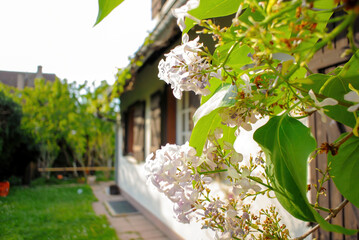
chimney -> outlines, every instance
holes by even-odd
[[[25,83],[24,75],[20,73],[17,75],[17,88],[20,89],[24,89]]]
[[[36,80],[37,78],[42,79],[43,77],[42,71],[42,67],[40,64],[37,68],[37,72],[35,78]]]

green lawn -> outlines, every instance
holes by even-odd
[[[92,208],[91,203],[96,200],[89,186],[85,185],[71,186],[62,185],[60,186],[43,186],[27,188],[19,187],[10,188],[10,194],[7,198],[0,197],[0,240],[6,240],[30,239],[39,240],[44,239],[48,240],[69,239],[91,239],[106,240],[117,239],[115,232],[109,225],[105,216],[96,216]]]

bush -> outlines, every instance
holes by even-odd
[[[9,179],[12,176],[24,178],[26,168],[30,162],[36,160],[37,152],[36,147],[33,143],[33,138],[25,131],[21,127],[21,120],[23,115],[21,106],[15,102],[9,97],[0,91],[0,181]]]

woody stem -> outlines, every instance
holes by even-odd
[[[336,217],[336,216],[346,205],[349,201],[346,199],[341,203],[334,209],[331,212],[325,219],[327,221],[331,220],[331,219]],[[300,240],[304,239],[308,236],[314,232],[318,229],[319,229],[320,225],[318,223],[316,226],[306,232],[306,233],[299,237],[294,239],[295,240]]]

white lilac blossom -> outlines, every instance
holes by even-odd
[[[175,48],[165,55],[166,59],[159,62],[159,72],[158,77],[163,80],[168,84],[170,84],[174,95],[177,99],[181,99],[182,95],[182,91],[194,91],[196,94],[205,95],[209,94],[209,90],[205,87],[209,86],[210,66],[205,58],[202,58],[198,52],[201,52],[202,44],[198,43],[199,37],[189,42],[189,36],[185,33],[182,38],[183,43]]]
[[[225,150],[229,150],[231,151],[230,154],[229,153],[231,163],[237,165],[240,161],[241,163],[243,159],[243,155],[240,153],[236,152],[236,150],[234,148],[233,144],[232,144],[228,142],[224,141],[223,146],[223,147]]]
[[[318,101],[312,89],[308,92],[308,93],[311,98],[314,102],[315,107],[313,107],[306,109],[306,112],[310,113],[316,111],[318,111],[322,118],[322,122],[326,122],[326,119],[323,108],[325,106],[333,106],[338,104],[338,101],[332,98],[326,98],[321,102]]]
[[[353,90],[348,93],[344,95],[344,99],[347,101],[353,102],[356,103],[356,104],[348,108],[349,113],[350,112],[354,112],[358,110],[359,108],[359,95],[358,91],[354,89],[355,90]],[[351,89],[353,89],[352,86]]]
[[[194,20],[199,21],[196,19],[194,19],[194,17],[188,14],[188,10],[189,11],[198,7],[199,5],[199,0],[189,0],[187,3],[179,8],[174,9],[173,8],[172,13],[177,19],[177,24],[182,32],[186,28],[185,21],[185,17],[189,17]]]
[[[152,159],[154,155],[152,152],[146,159],[145,168],[147,172],[147,178],[158,190],[166,195],[174,204],[174,212],[177,220],[183,223],[189,223],[191,218],[190,214],[192,213],[199,194],[197,190],[193,188],[192,181],[200,181],[205,184],[210,182],[210,178],[198,174],[194,174],[192,170],[189,166],[193,163],[195,164],[199,162],[195,149],[189,146],[188,142],[185,144],[180,146],[172,144],[168,144],[157,151],[154,159]]]
[[[255,84],[251,83],[250,80],[249,76],[247,74],[243,74],[242,76],[241,74],[241,79],[243,80],[244,84],[240,84],[240,88],[241,88],[245,96],[245,97],[249,98],[253,97],[252,92],[252,86],[255,86]]]
[[[168,144],[150,155],[146,159],[145,168],[147,172],[147,178],[158,190],[166,195],[173,203],[173,209],[175,217],[180,223],[190,223],[192,219],[203,220],[203,228],[208,228],[217,231],[217,224],[221,225],[221,231],[216,233],[219,239],[230,239],[243,236],[248,233],[243,227],[247,219],[243,210],[244,198],[247,194],[260,191],[261,189],[256,183],[249,178],[253,172],[253,168],[249,169],[252,163],[244,160],[242,155],[236,152],[232,143],[224,141],[223,148],[218,148],[218,142],[223,136],[223,129],[217,128],[210,135],[200,157],[196,156],[196,150],[187,143],[180,146],[172,144]],[[226,169],[227,177],[232,178],[230,186],[227,185],[228,181],[224,179],[220,182],[214,183],[212,177],[202,173],[203,171],[214,170]],[[220,193],[215,190],[221,189]]]
[[[251,131],[252,129],[252,124],[256,123],[258,119],[255,112],[250,110],[251,109],[240,108],[236,106],[231,107],[223,109],[219,113],[224,124],[230,127],[241,127],[247,131]],[[240,130],[238,129],[237,133]],[[238,133],[235,134],[238,135]]]
[[[238,238],[244,234],[243,223],[243,219],[239,216],[243,215],[231,205],[228,201],[226,202],[219,199],[214,199],[204,207],[205,211],[204,210],[204,215],[209,216],[214,219],[216,223],[220,223],[222,227],[222,231],[218,232],[217,230],[215,239],[222,239],[220,240],[229,239],[233,239],[234,236]],[[216,230],[214,226],[210,224],[203,226],[203,228],[210,228]],[[240,208],[241,203],[237,202],[235,205]]]

